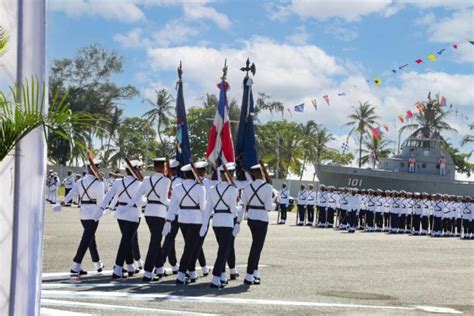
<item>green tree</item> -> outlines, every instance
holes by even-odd
[[[122,72],[123,68],[124,58],[114,51],[109,51],[97,44],[82,47],[73,58],[66,58],[53,60],[50,71],[49,84],[49,97],[52,98],[55,91],[59,91],[60,95],[67,95],[66,101],[70,106],[72,113],[88,113],[96,115],[107,120],[106,124],[110,124],[114,115],[120,112],[115,111],[123,100],[130,99],[138,95],[138,90],[134,87],[130,85],[124,86],[119,86],[113,82],[113,76]],[[69,154],[63,150],[67,145],[51,143],[51,146],[59,146],[57,147],[50,147],[51,156],[54,160],[59,161],[69,160],[70,156],[66,158],[60,157]],[[89,146],[91,145],[94,137],[98,137],[102,140],[106,135],[92,126],[86,129],[89,135]],[[73,159],[75,155],[82,151],[72,149],[71,154]]]
[[[258,96],[258,97],[255,103],[255,112],[256,116],[262,111],[269,111],[271,116],[271,120],[273,120],[273,113],[278,112],[283,112],[284,110],[283,102],[272,100],[270,96],[264,93],[260,92],[259,91]]]
[[[464,136],[461,142],[461,146],[463,146],[470,143],[474,143],[474,135],[470,134]],[[469,126],[470,130],[473,131],[474,131],[474,123],[471,123]]]
[[[431,99],[429,92],[427,101],[417,102],[417,104],[423,104],[424,108],[424,111],[416,113],[414,123],[404,125],[399,132],[399,137],[405,130],[412,131],[411,136],[421,138],[431,138],[442,137],[441,132],[455,132],[457,131],[448,124],[446,120],[449,110],[445,112],[439,103],[439,97],[437,94],[435,100]]]
[[[332,149],[327,149],[329,150],[324,151],[321,156],[321,160],[322,162],[331,163],[339,165],[349,165],[353,161],[354,157],[352,153],[347,153],[343,154],[336,150]]]
[[[313,175],[313,182],[317,171],[317,166],[322,162],[323,156],[326,152],[332,150],[327,147],[327,145],[329,142],[335,139],[333,135],[328,131],[326,127],[320,125],[317,130],[314,138],[312,142],[312,149],[314,153],[311,157],[310,162],[313,164],[315,171]]]
[[[372,168],[375,168],[377,163],[383,158],[387,158],[392,152],[388,147],[391,142],[384,139],[373,136],[368,140],[364,140],[364,147],[361,152],[364,154],[361,158],[361,163],[364,164],[370,161],[372,162]]]
[[[123,120],[118,129],[118,138],[116,141],[116,147],[115,151],[105,152],[103,158],[108,159],[113,167],[117,167],[122,159],[123,159],[127,156],[131,159],[139,159],[145,162],[149,161],[157,155],[158,144],[156,140],[156,131],[148,124],[146,119],[135,117],[131,117]]]
[[[305,170],[306,163],[309,161],[316,161],[316,155],[315,157],[316,152],[314,149],[317,139],[317,134],[320,127],[313,120],[309,120],[304,124],[298,124],[301,131],[301,141],[300,146],[302,147],[303,155],[303,160],[301,165],[300,176],[301,181]]]
[[[152,125],[156,122],[157,123],[157,127],[156,131],[161,144],[163,141],[163,130],[168,128],[170,125],[172,113],[174,107],[172,103],[174,99],[167,89],[162,89],[158,91],[156,89],[155,92],[156,97],[155,100],[145,99],[144,101],[150,105],[153,108],[145,113],[144,113],[143,117],[146,117],[147,119]]]
[[[369,132],[370,134],[370,131],[376,123],[376,120],[379,119],[379,116],[375,114],[375,107],[366,101],[363,103],[359,102],[359,107],[352,107],[354,112],[348,116],[349,121],[344,125],[352,127],[349,133],[349,135],[355,132],[359,134],[359,167],[361,167],[362,155],[362,149],[363,137],[364,133]]]
[[[467,161],[470,156],[471,155],[468,153],[463,153],[459,151],[459,150],[455,148],[449,143],[445,142],[444,146],[443,144],[443,149],[452,157],[455,168],[457,172],[466,174],[469,178],[474,171],[474,164]]]

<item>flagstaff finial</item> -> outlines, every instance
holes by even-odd
[[[177,70],[178,74],[178,77],[180,81],[182,78],[183,71],[182,68],[182,62],[181,60],[178,68]]]
[[[248,77],[248,73],[249,71],[253,74],[251,75],[255,75],[256,71],[256,67],[254,63],[253,62],[250,66],[250,62],[249,57],[246,62],[246,66],[240,68],[241,71],[245,71],[246,73],[247,78]]]
[[[225,59],[225,63],[223,69],[222,68],[223,74],[221,78],[222,80],[226,80],[227,73],[228,69],[227,65],[226,61],[227,63],[227,59]]]

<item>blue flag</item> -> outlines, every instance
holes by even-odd
[[[297,112],[304,112],[304,103],[299,104],[294,106],[294,111]]]
[[[251,78],[245,76],[243,83],[244,89],[238,131],[237,140],[235,150],[235,156],[237,164],[237,171],[243,170],[250,170],[250,167],[258,163],[256,148],[255,133],[253,120],[254,114],[254,103],[252,89],[253,82]]]
[[[181,166],[185,165],[190,163],[191,159],[191,151],[190,147],[188,129],[186,116],[186,112],[183,93],[183,87],[182,80],[179,80],[177,85],[178,85],[177,99],[176,106],[177,128],[176,133],[176,160],[179,161]]]

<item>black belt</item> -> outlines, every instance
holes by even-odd
[[[89,200],[85,201],[81,201],[81,204],[95,204],[98,202],[95,200]]]
[[[247,209],[263,210],[265,210],[265,207],[263,206],[255,206],[249,205],[248,204]]]
[[[123,206],[128,205],[128,202],[118,202],[118,206],[119,205]],[[133,206],[134,207],[138,207],[135,203]]]
[[[160,201],[152,200],[148,200],[148,204],[158,204],[165,205]]]
[[[232,214],[230,210],[231,209],[217,209],[219,210],[214,209],[214,213],[217,214],[221,213],[228,214]]]
[[[180,209],[187,210],[198,210],[201,208],[198,206],[180,206]]]

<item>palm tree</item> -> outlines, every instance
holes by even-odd
[[[391,154],[391,150],[388,147],[391,142],[384,139],[373,136],[368,140],[364,141],[364,147],[361,151],[365,154],[361,158],[361,163],[364,164],[370,161],[372,162],[372,168],[375,168],[376,164],[380,161],[381,158],[387,158]]]
[[[429,138],[440,137],[440,132],[456,132],[456,129],[452,128],[445,120],[449,112],[443,110],[439,103],[439,97],[437,94],[435,100],[432,100],[429,92],[427,101],[420,102],[424,107],[424,111],[415,114],[415,122],[402,127],[399,132],[399,138],[401,138],[401,134],[406,130],[414,131],[409,135],[413,137]]]
[[[283,102],[271,100],[271,97],[267,95],[264,93],[259,92],[258,94],[259,96],[256,102],[255,111],[257,115],[260,111],[264,111],[267,110],[269,111],[271,116],[271,120],[273,120],[273,113],[278,112],[283,112],[284,110]]]
[[[11,99],[7,98],[6,94],[0,91],[0,160],[1,162],[22,139],[37,128],[42,128],[46,137],[48,131],[68,140],[73,148],[77,148],[81,147],[84,153],[89,134],[89,128],[94,127],[97,121],[103,121],[96,116],[88,113],[72,112],[69,106],[66,102],[67,93],[60,98],[58,91],[50,101],[47,113],[43,111],[46,105],[44,104],[45,90],[45,85],[40,83],[38,80],[33,79],[14,87],[10,87],[10,91]]]
[[[315,159],[308,160],[313,164],[315,171],[313,175],[313,182],[316,174],[317,166],[320,164],[322,155],[325,152],[329,150],[327,146],[328,143],[336,138],[323,126],[319,126],[312,144],[312,148],[315,155],[311,156]]]
[[[367,101],[363,103],[359,102],[358,108],[353,106],[354,112],[347,118],[351,120],[344,125],[353,127],[352,128],[349,133],[350,136],[353,132],[357,132],[359,135],[359,167],[361,167],[362,155],[362,149],[363,137],[364,133],[368,132],[372,129],[375,124],[377,119],[379,119],[379,116],[375,114],[375,108]]]
[[[463,146],[469,143],[473,143],[474,141],[474,135],[469,134],[464,136],[461,142],[461,146]],[[474,131],[474,123],[471,123],[469,126],[470,130],[473,131]]]
[[[145,113],[144,113],[143,117],[146,117],[148,121],[152,124],[156,121],[157,123],[157,134],[161,144],[163,143],[162,132],[169,126],[173,108],[172,104],[173,98],[166,89],[162,89],[159,91],[155,90],[156,98],[155,102],[149,99],[143,100],[152,106],[153,108]]]
[[[315,154],[314,147],[317,135],[319,128],[318,124],[312,120],[308,120],[305,124],[299,124],[299,128],[301,132],[301,137],[300,146],[302,146],[303,152],[303,160],[300,173],[300,182],[302,179],[303,175],[307,161],[311,161],[315,159],[314,154]]]

